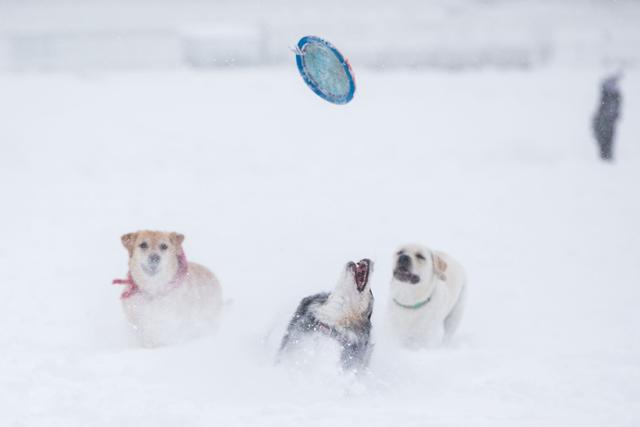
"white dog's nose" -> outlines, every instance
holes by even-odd
[[[398,257],[397,265],[403,267],[407,267],[410,265],[411,261],[410,257],[408,255],[404,254],[403,254]]]
[[[161,258],[159,254],[153,253],[154,254],[150,254],[148,258],[148,262],[151,264],[157,264],[159,263]]]

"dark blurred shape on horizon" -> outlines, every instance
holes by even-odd
[[[600,156],[602,160],[609,161],[613,161],[613,151],[615,139],[615,130],[617,121],[620,115],[621,104],[622,98],[618,83],[621,77],[619,72],[604,79],[601,85],[601,89],[599,106],[593,120],[593,126],[594,134],[598,144]]]

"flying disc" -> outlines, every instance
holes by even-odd
[[[296,60],[299,71],[306,84],[320,97],[335,104],[346,104],[353,98],[355,91],[355,80],[348,60],[330,43],[318,37],[312,36],[305,36],[298,42],[296,52]]]

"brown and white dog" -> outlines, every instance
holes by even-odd
[[[139,231],[122,235],[121,240],[129,255],[129,270],[127,279],[115,279],[113,283],[127,286],[121,297],[123,308],[126,316],[144,347],[151,347],[173,343],[204,334],[213,328],[222,308],[222,291],[216,277],[206,268],[198,264],[187,262],[182,246],[184,235],[173,232],[147,231]]]
[[[395,253],[393,276],[391,284],[388,316],[390,331],[404,346],[414,347],[437,346],[445,338],[449,338],[456,330],[462,317],[466,284],[466,275],[461,265],[449,255],[439,251],[434,251],[420,245],[410,244],[402,247]]]

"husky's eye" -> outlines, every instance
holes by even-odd
[[[403,255],[405,253],[403,252],[405,251],[401,250],[397,252],[398,257],[399,255]]]
[[[168,245],[165,243],[163,243],[159,246],[162,251],[166,250],[168,249]]]
[[[148,248],[148,244],[147,242],[143,242],[138,246],[142,249],[146,249]]]
[[[417,259],[423,260],[427,259],[420,253],[417,253],[416,256]]]

